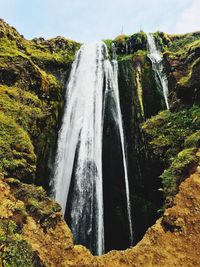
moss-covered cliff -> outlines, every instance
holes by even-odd
[[[112,252],[102,257],[93,257],[85,247],[73,245],[71,233],[64,221],[58,204],[48,198],[42,188],[18,182],[42,184],[47,190],[55,151],[58,130],[64,102],[65,85],[75,53],[81,45],[60,36],[47,41],[42,38],[27,40],[5,22],[0,19],[0,171],[2,178],[0,182],[0,240],[1,266],[133,266],[181,266],[185,261],[188,265],[197,266],[198,259],[196,253],[199,242],[194,236],[199,231],[198,224],[199,173],[198,169],[200,138],[199,132],[200,114],[199,102],[200,98],[199,78],[200,36],[199,32],[185,35],[169,35],[159,32],[154,34],[156,41],[162,52],[169,85],[170,110],[166,112],[162,94],[157,85],[148,55],[146,34],[142,31],[130,36],[121,35],[114,40],[106,40],[111,55],[112,41],[115,45],[119,64],[119,81],[120,101],[123,118],[127,149],[133,220],[136,241],[140,240],[147,229],[164,211],[164,216],[149,230],[142,241],[135,247],[124,252]],[[106,196],[123,202],[117,206],[115,202],[108,202],[112,210],[105,214],[106,234],[114,237],[113,242],[107,244],[107,251],[114,247],[125,248],[129,245],[126,241],[128,230],[123,218],[126,209],[125,192],[120,182],[122,172],[116,159],[116,141],[113,137],[112,127],[105,127],[104,140],[104,163],[107,168],[106,179]],[[111,173],[108,166],[116,166],[115,171]],[[189,257],[185,257],[187,250],[186,243],[189,247]],[[115,226],[108,220],[111,216],[115,222]],[[124,232],[120,234],[121,225],[123,225]],[[187,179],[192,172],[196,173]],[[164,246],[169,248],[165,253]],[[174,239],[173,246],[170,242]]]
[[[127,149],[129,172],[129,179],[131,191],[131,199],[135,239],[137,241],[141,238],[148,227],[154,223],[156,219],[160,216],[165,208],[173,205],[173,199],[177,192],[180,184],[188,175],[188,171],[195,167],[197,163],[196,151],[199,146],[199,121],[200,115],[199,100],[199,94],[200,90],[198,80],[199,71],[195,67],[199,59],[200,36],[198,32],[184,35],[168,35],[158,31],[154,35],[158,47],[163,54],[163,64],[167,76],[169,87],[169,93],[170,111],[160,111],[165,109],[165,105],[162,93],[156,80],[148,54],[147,38],[145,32],[140,32],[131,36],[121,35],[114,40],[105,40],[111,54],[112,42],[115,46],[119,65],[119,84],[121,108],[123,117],[124,127],[127,144]],[[116,199],[123,199],[124,192],[117,189],[115,185],[116,181],[120,180],[120,173],[119,164],[113,156],[116,146],[114,142],[112,130],[107,129],[106,142],[106,150],[104,159],[109,167],[115,164],[115,173],[112,178],[111,171],[106,179],[106,185],[108,193],[109,203],[111,203],[111,191],[116,197]],[[121,222],[120,218],[123,212],[123,207],[116,209],[111,209],[112,217],[115,217],[115,226],[110,222],[109,229],[109,233],[117,232],[117,225]],[[112,148],[113,153],[109,153],[108,146]],[[118,239],[121,235],[117,235],[115,238],[117,244]]]
[[[31,182],[35,181],[40,184],[47,186],[52,160],[52,154],[55,150],[58,129],[58,125],[64,101],[65,86],[73,59],[76,51],[80,45],[73,41],[61,37],[57,37],[47,41],[42,38],[36,39],[29,41],[23,38],[17,31],[2,20],[0,20],[0,112],[1,120],[0,163],[0,172],[6,177],[14,177],[26,182]]]

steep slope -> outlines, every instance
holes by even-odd
[[[32,182],[34,181],[47,187],[52,160],[52,155],[55,149],[59,121],[64,101],[65,85],[75,53],[79,46],[76,42],[60,37],[55,38],[47,41],[42,38],[36,39],[29,41],[23,38],[17,31],[2,20],[0,20],[0,112],[1,120],[0,171],[7,177],[14,177],[27,182]]]

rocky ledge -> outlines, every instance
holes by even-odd
[[[32,266],[63,267],[72,266],[76,267],[81,266],[103,266],[110,267],[118,266],[122,267],[135,266],[153,267],[160,266],[164,267],[175,266],[198,266],[200,253],[199,249],[200,243],[199,235],[200,231],[200,163],[195,170],[193,169],[189,177],[180,185],[178,194],[174,198],[173,206],[165,210],[164,214],[146,233],[144,237],[136,246],[124,251],[112,251],[102,256],[94,257],[85,247],[78,245],[74,245],[71,232],[64,220],[59,205],[48,197],[42,188],[31,185],[24,184],[15,179],[0,179],[0,238],[1,266]],[[196,155],[200,160],[200,150]]]

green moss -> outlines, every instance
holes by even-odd
[[[9,176],[12,174],[13,177],[18,177],[25,180],[28,176],[30,180],[33,179],[33,174],[35,170],[35,164],[36,158],[34,152],[32,143],[26,131],[17,124],[13,119],[1,112],[0,113],[0,170],[5,176]]]
[[[58,37],[47,40],[41,39],[43,38],[36,39],[29,41],[25,39],[13,28],[4,22],[0,20],[0,30],[2,33],[2,38],[0,38],[0,56],[10,56],[14,57],[19,55],[27,58],[31,58],[33,61],[40,62],[40,66],[44,66],[47,62],[51,63],[53,62],[59,64],[65,64],[69,62],[73,61],[75,53],[80,46],[80,44],[71,40],[62,37]]]
[[[31,185],[28,185],[22,184],[12,179],[7,179],[6,182],[8,183],[12,190],[15,197],[21,201],[25,203],[26,211],[26,212],[36,220],[36,222],[39,222],[42,227],[46,230],[53,227],[61,220],[61,213],[59,213],[61,210],[60,206],[55,202],[48,198],[46,193],[42,187],[37,187],[37,188]]]
[[[109,39],[104,39],[103,41],[106,45],[109,51],[113,48],[112,47],[113,40]]]
[[[188,109],[184,109],[178,112],[174,113],[167,111],[160,112],[157,116],[153,117],[143,124],[143,130],[145,134],[149,144],[149,148],[152,152],[155,157],[163,162],[166,167],[170,165],[179,151],[183,148],[185,139],[200,128],[200,109],[197,105],[193,107]]]
[[[36,94],[28,92],[16,87],[0,86],[0,107],[1,111],[3,111],[5,115],[12,117],[15,121],[17,123],[33,136],[38,134],[37,124],[37,120],[43,116],[45,116],[44,111],[46,106],[45,102],[40,100],[37,96]]]
[[[169,48],[170,51],[175,52],[179,52],[180,54],[180,50],[184,49],[186,47],[190,48],[195,47],[193,46],[199,44],[200,35],[195,35],[191,33],[190,34],[182,35],[169,35],[169,38],[173,40],[174,41],[171,41]]]
[[[40,65],[40,67],[45,68],[46,65],[53,64],[58,64],[56,65],[62,64],[66,65],[68,62],[72,62],[73,61],[75,56],[75,52],[80,48],[80,44],[71,40],[61,37],[57,37],[48,40],[40,39],[35,39],[31,41],[28,41],[24,40],[23,43],[26,53],[35,63]]]
[[[138,60],[142,63],[144,63],[145,60],[147,55],[147,51],[141,50],[139,50],[137,51],[132,54],[125,55],[121,54],[117,55],[118,62],[119,61],[123,61],[134,60],[132,61]]]
[[[196,132],[191,135],[187,137],[184,143],[184,147],[188,148],[192,147],[196,147],[199,148],[200,146],[200,131],[198,131]]]
[[[32,249],[30,245],[29,246],[25,240],[21,240],[23,241],[10,241],[8,245],[4,250],[3,254],[2,255],[2,260],[5,267],[19,267],[17,266],[24,267],[36,267],[38,263],[37,264],[36,256]]]
[[[187,86],[190,87],[191,85],[192,80],[193,70],[200,62],[200,58],[198,58],[190,64],[188,65],[186,74],[179,79],[178,84],[179,85],[183,86]],[[200,47],[200,42],[199,45]]]
[[[119,44],[125,45],[127,36],[124,34],[122,34],[118,36],[113,40],[117,43],[121,43]]]
[[[34,145],[35,151],[41,164],[46,164],[48,156],[56,140],[56,125],[59,117],[59,113],[63,104],[64,87],[58,80],[54,74],[47,71],[46,66],[57,68],[65,67],[66,71],[70,66],[69,64],[74,58],[76,50],[79,48],[80,44],[64,38],[58,37],[47,41],[43,39],[28,41],[21,37],[17,32],[11,36],[12,29],[8,25],[0,23],[0,30],[3,26],[4,35],[0,40],[0,78],[1,82],[0,89],[0,109],[4,116],[12,118],[14,122],[29,134],[31,144]],[[28,180],[31,181],[35,174],[35,162],[34,169],[31,161],[27,164],[26,154],[22,154],[18,151],[11,149],[13,153],[2,154],[0,157],[0,169],[6,177],[11,176],[22,179],[20,172],[26,172]],[[9,147],[6,144],[6,140],[2,140],[1,147],[4,151]],[[8,138],[9,145],[12,147],[12,140]],[[27,171],[21,171],[27,169]]]
[[[169,45],[170,47],[171,41],[169,37],[166,33],[158,31],[154,33],[154,37],[156,41],[156,42],[159,47],[161,51],[165,51],[166,50]]]
[[[189,171],[195,166],[196,166],[198,162],[198,158],[196,155],[197,149],[195,148],[188,148],[190,149],[185,149],[181,151],[173,161],[170,167],[164,171],[162,175],[161,176],[165,198],[165,204],[166,206],[170,206],[172,204],[172,200],[178,190],[178,187],[183,180],[189,175]]]
[[[137,52],[139,50],[146,50],[147,38],[147,36],[145,32],[144,31],[140,31],[132,35],[126,37],[126,39],[127,43],[131,43],[133,47],[134,52]]]
[[[139,102],[142,115],[144,116],[144,112],[143,99],[143,94],[142,81],[141,83],[142,77],[141,67],[139,64],[137,68],[136,67],[136,72],[135,77],[136,83],[137,93]]]
[[[0,257],[3,264],[3,266],[8,267],[35,267],[42,266],[42,264],[40,264],[40,260],[35,252],[33,252],[32,248],[24,239],[23,241],[23,237],[19,231],[19,228],[15,221],[11,219],[7,219],[3,220],[1,218],[0,223],[0,237],[1,253]]]
[[[143,124],[143,131],[148,144],[147,148],[151,155],[153,162],[160,162],[162,166],[161,171],[165,169],[161,177],[163,186],[165,201],[165,206],[170,206],[174,196],[177,192],[180,183],[189,175],[189,171],[195,166],[197,165],[198,161],[196,154],[197,149],[199,146],[200,110],[199,106],[193,106],[193,107],[176,112],[164,111],[153,117]]]
[[[20,56],[27,58],[27,55],[23,53],[23,52],[19,50],[16,44],[16,41],[14,40],[10,40],[7,38],[0,38],[0,57],[5,56],[3,57],[9,56],[13,57]]]

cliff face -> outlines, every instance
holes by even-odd
[[[119,81],[120,101],[123,118],[125,134],[128,145],[128,160],[132,207],[132,212],[135,217],[134,223],[137,241],[141,239],[145,231],[162,214],[161,218],[148,230],[141,242],[134,247],[125,251],[111,252],[101,257],[93,257],[87,249],[81,246],[74,246],[71,233],[63,219],[59,205],[47,197],[42,188],[20,183],[36,183],[48,189],[49,177],[55,152],[58,131],[64,103],[65,86],[74,56],[80,44],[61,37],[46,40],[40,38],[29,41],[25,39],[12,27],[0,19],[0,173],[2,177],[0,181],[0,240],[1,266],[133,266],[198,266],[199,205],[199,158],[200,134],[199,81],[200,33],[182,35],[168,35],[158,32],[154,34],[157,44],[163,52],[165,68],[168,77],[169,87],[170,111],[160,111],[165,108],[162,95],[157,88],[152,66],[147,54],[147,43],[146,34],[142,32],[128,36],[121,35],[114,40],[105,40],[109,48],[114,41],[117,51],[119,66]],[[105,215],[110,231],[116,236],[115,243],[120,242],[120,248],[127,246],[123,236],[115,229],[121,229],[122,217],[119,209],[112,209],[112,216],[115,220],[115,227],[109,222],[110,214]],[[115,144],[112,135],[112,129],[108,128],[105,132],[105,148],[108,143],[113,153],[105,152],[104,163],[108,166],[119,165],[113,158]],[[113,194],[122,199],[124,192],[112,187],[113,181],[120,179],[117,167],[114,176],[107,167],[107,196]],[[108,244],[108,251],[114,245]]]
[[[40,267],[47,266],[80,266],[86,264],[86,266],[91,266],[91,253],[81,246],[74,246],[71,233],[65,222],[61,213],[59,205],[47,197],[45,191],[40,187],[36,187],[32,185],[23,184],[13,178],[0,181],[0,198],[1,202],[0,207],[0,247],[1,259],[0,266]]]
[[[97,258],[98,266],[149,266],[171,266],[199,266],[199,230],[200,209],[199,205],[200,197],[200,166],[198,165],[197,169],[180,185],[179,192],[175,198],[173,207],[166,210],[162,218],[157,221],[151,228],[149,228],[143,239],[134,247],[122,252],[114,251],[109,253],[104,256]],[[200,155],[198,151],[197,155],[198,159]]]
[[[73,244],[71,232],[64,221],[58,204],[48,198],[42,188],[29,185],[22,184],[18,181],[13,179],[0,180],[0,198],[1,202],[0,207],[1,216],[0,220],[1,266],[20,266],[24,267],[33,266],[58,266],[62,267],[71,266],[98,266],[115,267],[142,266],[146,267],[153,266],[198,266],[199,262],[199,252],[200,240],[199,236],[200,228],[199,222],[200,218],[200,166],[199,162],[197,168],[192,170],[192,174],[180,185],[179,192],[175,197],[173,207],[166,210],[163,216],[148,230],[143,238],[135,247],[122,251],[112,251],[103,256],[97,257],[93,257],[87,249],[81,246],[74,246]],[[200,163],[200,150],[196,155]]]
[[[0,93],[1,139],[0,152],[1,156],[0,163],[0,172],[6,177],[14,177],[26,182],[36,182],[45,186],[49,185],[47,180],[51,167],[52,155],[55,151],[59,120],[64,102],[65,85],[75,53],[80,44],[64,38],[58,37],[47,41],[41,38],[30,41],[25,39],[13,28],[1,20],[0,23]]]

